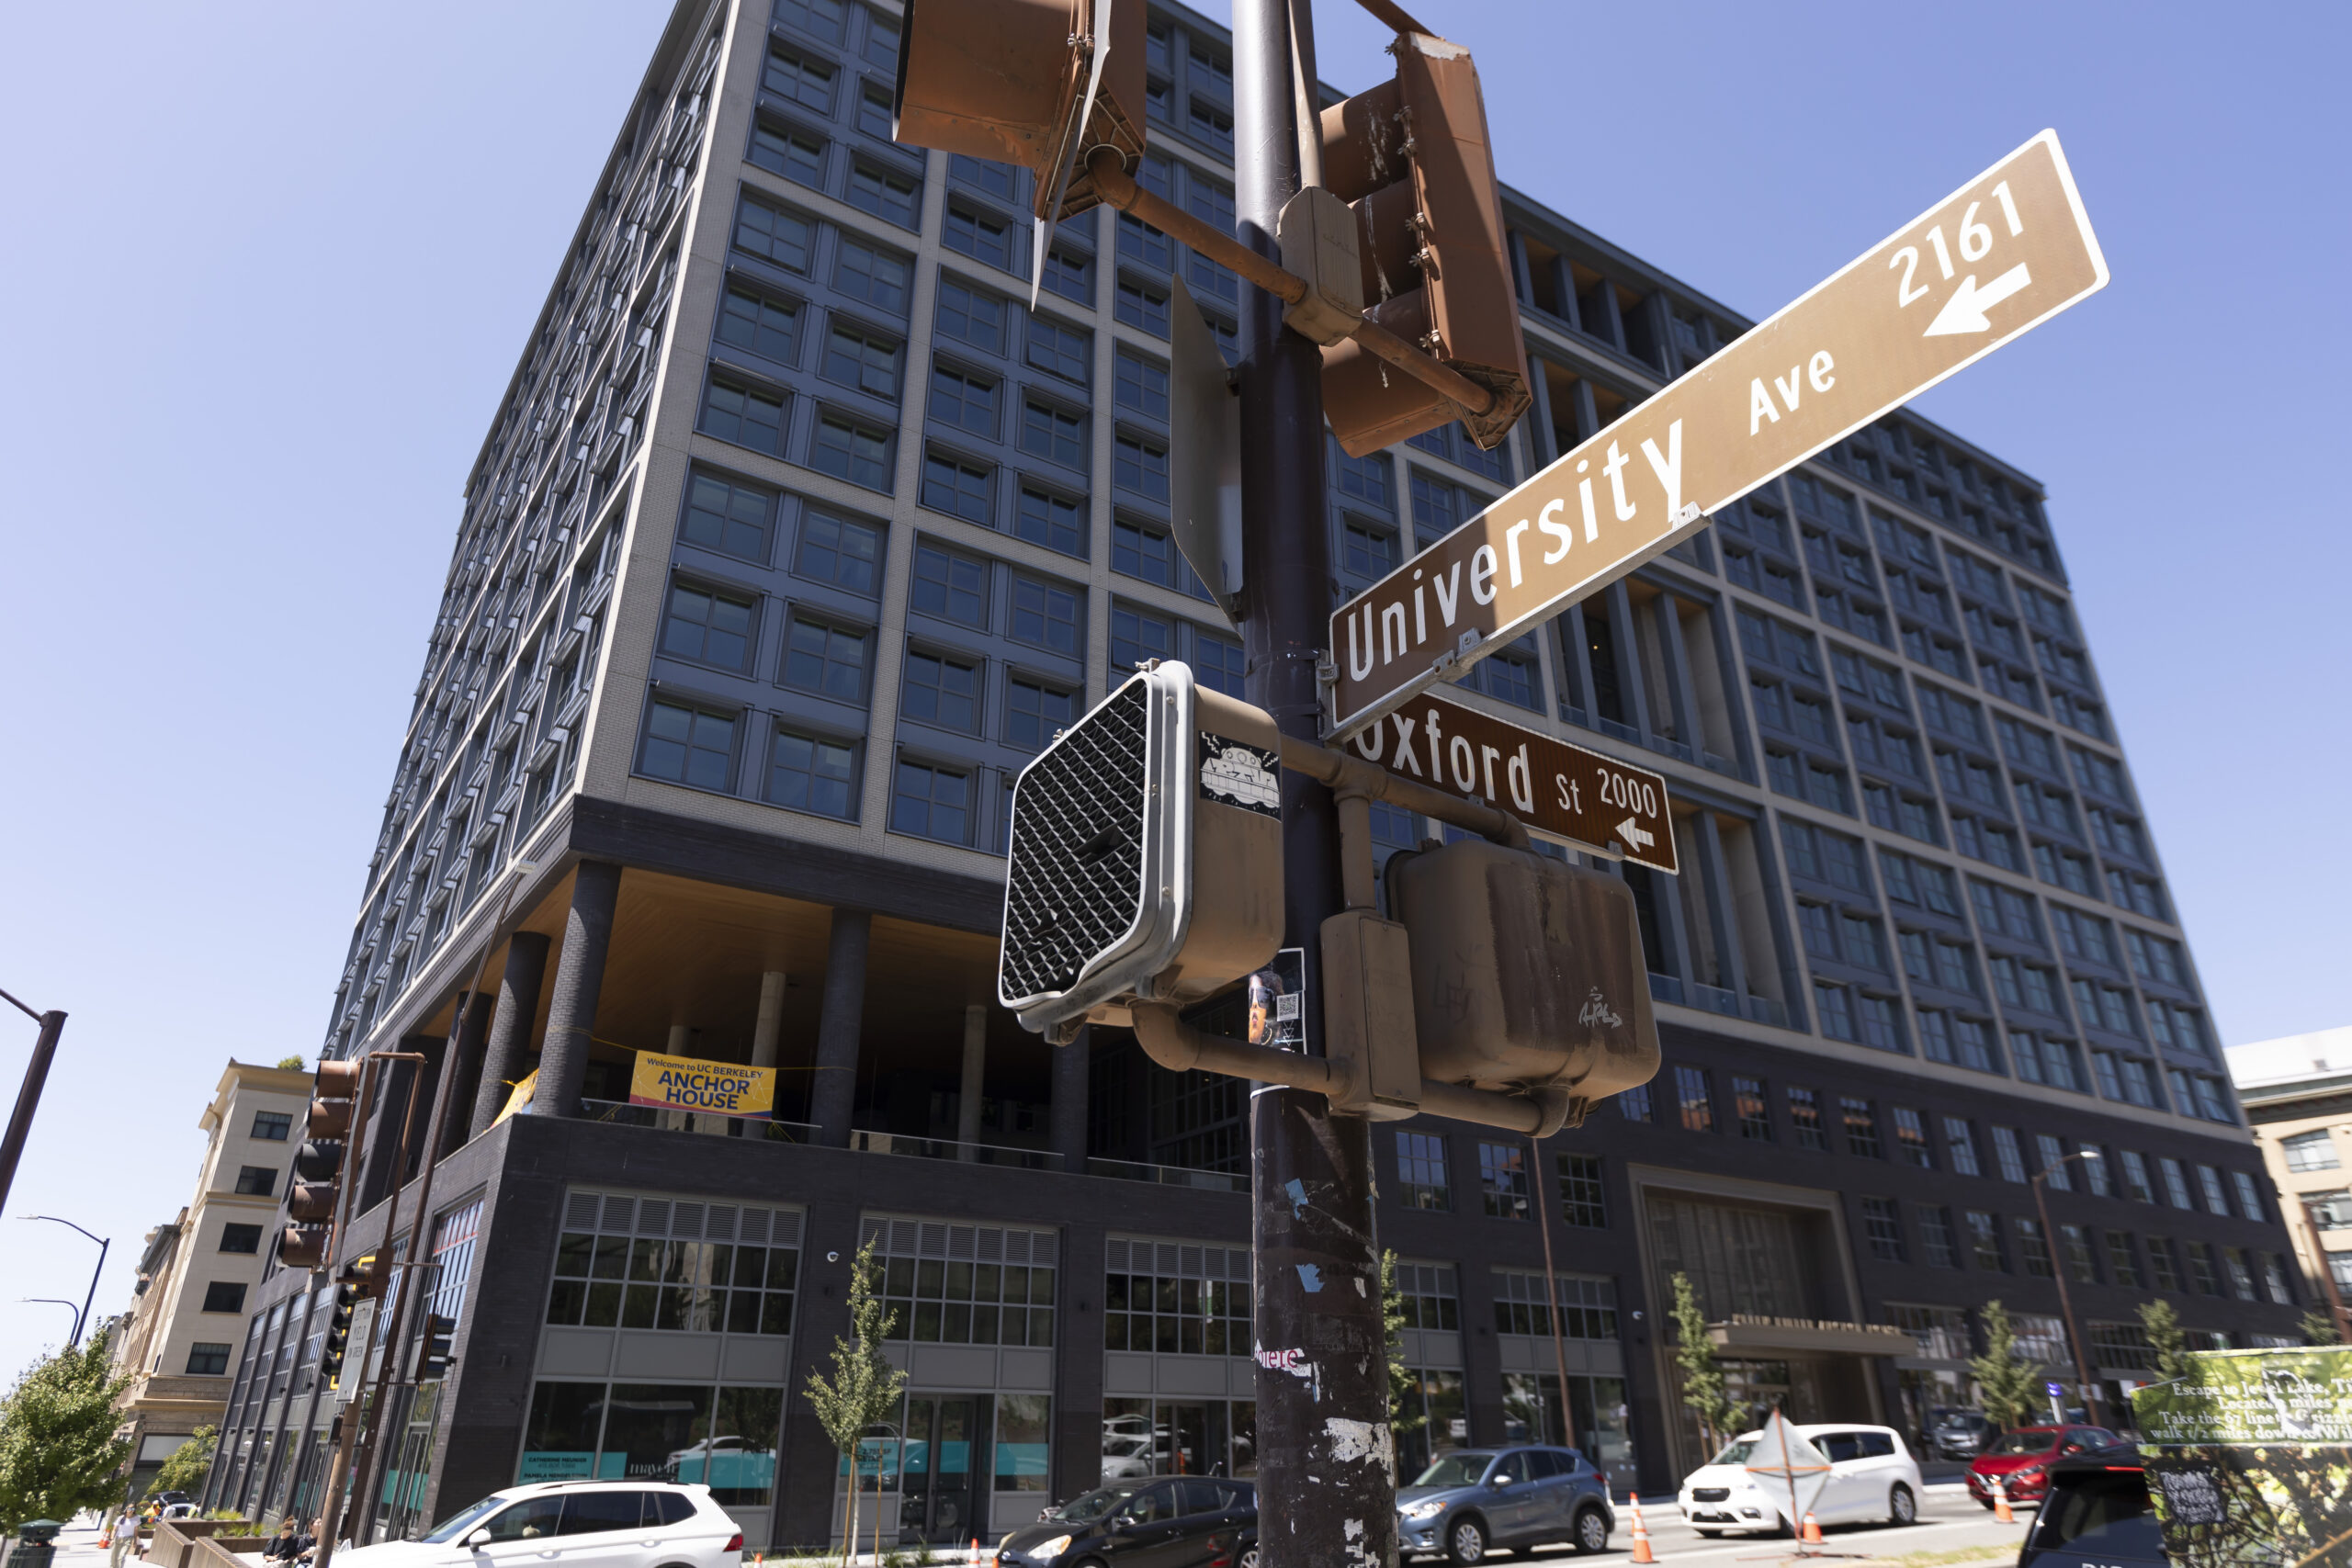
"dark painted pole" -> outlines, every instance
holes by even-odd
[[[37,1014],[13,997],[0,991],[0,996],[38,1021],[40,1026],[34,1049],[28,1063],[17,1097],[4,1136],[0,1136],[0,1213],[5,1213],[6,1201],[67,1014],[57,1010]]]
[[[1260,1535],[1265,1568],[1393,1563],[1396,1547],[1384,1326],[1374,1224],[1368,1122],[1331,1114],[1321,1094],[1272,1087],[1257,1089],[1251,1102]],[[1319,349],[1283,326],[1281,300],[1245,284],[1239,364],[1247,699],[1272,713],[1284,734],[1318,739],[1318,664],[1326,655],[1331,602]],[[1238,237],[1262,254],[1277,257],[1276,216],[1302,184],[1294,46],[1306,84],[1314,82],[1310,16],[1289,0],[1234,0]],[[1288,770],[1283,773],[1286,945],[1306,950],[1306,1051],[1322,1054],[1319,927],[1343,907],[1336,804],[1327,787]]]

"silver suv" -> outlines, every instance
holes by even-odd
[[[417,1540],[388,1542],[337,1553],[335,1562],[352,1568],[541,1568],[549,1559],[560,1559],[561,1568],[738,1568],[744,1541],[741,1529],[713,1500],[708,1486],[660,1482],[577,1481],[526,1484],[503,1489],[456,1513]]]

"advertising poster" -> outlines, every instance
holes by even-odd
[[[2166,1555],[2186,1568],[2352,1568],[2352,1348],[2193,1353],[2188,1372],[2177,1379],[2133,1391],[2132,1404],[2151,1496],[2161,1521]]]
[[[643,1052],[636,1053],[629,1100],[631,1104],[764,1120],[772,1116],[776,1070]]]

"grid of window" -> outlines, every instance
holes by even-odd
[[[865,701],[871,638],[865,630],[834,624],[797,612],[787,636],[782,675],[786,685],[852,704]]]
[[[1878,1197],[1864,1197],[1862,1201],[1865,1235],[1873,1258],[1882,1261],[1903,1262],[1906,1258],[1898,1208],[1894,1200]]]
[[[292,1118],[289,1112],[257,1111],[254,1114],[249,1135],[255,1140],[285,1142],[288,1139]]]
[[[1883,1160],[1884,1153],[1874,1108],[1869,1100],[1840,1096],[1839,1108],[1842,1125],[1849,1152],[1858,1156]]]
[[[546,1315],[548,1324],[695,1332],[782,1335],[791,1332],[802,1218],[797,1211],[706,1203],[574,1190],[568,1197]]]
[[[1996,1162],[2002,1179],[2024,1185],[2029,1179],[2022,1155],[2018,1134],[2015,1129],[1996,1125],[1991,1130],[1996,1156]]]
[[[1996,1217],[1989,1212],[1970,1210],[1965,1216],[1975,1267],[1981,1270],[2005,1273],[2008,1271],[2007,1254]]]
[[[1395,1280],[1407,1327],[1426,1331],[1456,1332],[1460,1327],[1458,1292],[1454,1266],[1448,1264],[1412,1263],[1399,1260],[1395,1267]]]
[[[1965,1118],[1947,1115],[1941,1120],[1947,1156],[1955,1173],[1973,1177],[1981,1176],[1982,1171],[1972,1125]]]
[[[1682,1129],[1692,1132],[1712,1132],[1713,1128],[1712,1093],[1707,1068],[1679,1065],[1674,1070],[1678,1108]]]
[[[682,582],[672,585],[662,640],[662,654],[741,671],[746,665],[750,655],[754,607],[751,601]]]
[[[1557,1156],[1557,1174],[1563,1219],[1570,1225],[1586,1228],[1606,1228],[1607,1217],[1601,1160],[1598,1156],[1563,1153]]]
[[[1958,1269],[1960,1264],[1957,1238],[1952,1227],[1950,1210],[1940,1205],[1917,1203],[1914,1208],[1916,1229],[1926,1263],[1935,1267]]]
[[[1482,1142],[1478,1145],[1480,1179],[1485,1214],[1491,1218],[1523,1219],[1529,1216],[1529,1190],[1524,1149],[1518,1145]]]
[[[1396,1150],[1401,1201],[1406,1207],[1439,1211],[1452,1208],[1446,1147],[1442,1135],[1401,1132],[1396,1133]]]
[[[1770,1142],[1774,1135],[1763,1080],[1757,1077],[1736,1075],[1733,1079],[1734,1104],[1742,1139]]]
[[[1106,1348],[1176,1354],[1247,1356],[1251,1341],[1250,1255],[1243,1249],[1113,1236],[1106,1244],[1105,1329]]]
[[[1604,1277],[1555,1273],[1551,1283],[1559,1306],[1560,1334],[1566,1338],[1614,1341],[1619,1331],[1614,1280]],[[1543,1273],[1497,1268],[1493,1272],[1497,1333],[1549,1337],[1553,1332],[1550,1295]]]
[[[829,582],[854,592],[870,595],[876,592],[881,552],[882,531],[870,525],[808,509],[803,512],[796,569],[799,574],[816,581]]]
[[[1935,1168],[1934,1155],[1928,1140],[1922,1113],[1915,1108],[1896,1107],[1891,1110],[1896,1134],[1896,1141],[1903,1163],[1921,1168],[1931,1169]]]
[[[845,818],[854,815],[856,750],[851,743],[782,728],[775,736],[771,753],[768,800],[777,806]]]
[[[873,1241],[884,1272],[882,1298],[893,1319],[888,1338],[916,1342],[1048,1346],[1053,1343],[1057,1246],[1053,1233],[867,1215],[861,1223],[861,1242]]]
[[[1016,678],[1009,682],[1005,739],[1010,744],[1032,750],[1042,750],[1057,732],[1074,723],[1078,716],[1078,694]]]
[[[966,772],[902,759],[895,768],[890,824],[893,831],[958,844],[969,844],[972,780]]]
[[[1816,1152],[1828,1152],[1829,1143],[1823,1117],[1819,1092],[1814,1089],[1792,1087],[1786,1090],[1787,1108],[1792,1134],[1799,1147]]]

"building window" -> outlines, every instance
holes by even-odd
[[[856,750],[848,743],[779,728],[775,737],[771,757],[768,799],[777,806],[847,819],[854,818]]]
[[[1976,1269],[1990,1272],[2007,1273],[2008,1268],[2003,1239],[1996,1218],[1991,1213],[1980,1211],[1968,1211],[1965,1216]]]
[[[1459,1328],[1459,1299],[1454,1269],[1451,1265],[1409,1263],[1399,1260],[1395,1270],[1396,1283],[1405,1318],[1405,1326],[1423,1330],[1455,1333]]]
[[[829,413],[820,419],[812,445],[810,467],[868,489],[888,492],[890,487],[890,453],[892,439],[889,431],[860,424],[843,415]]]
[[[703,789],[725,792],[729,786],[737,716],[658,699],[650,707],[639,770],[649,775]]]
[[[2015,1129],[1996,1125],[1991,1130],[1996,1151],[1997,1167],[2003,1180],[2024,1185],[2029,1179],[2023,1159],[2019,1136]]]
[[[1016,536],[1081,559],[1086,554],[1082,503],[1025,484],[1021,491],[1015,530]]]
[[[2030,1278],[2054,1279],[2054,1269],[2046,1239],[2038,1221],[2020,1217],[2016,1222],[2025,1271]]]
[[[1842,1123],[1849,1152],[1860,1157],[1884,1159],[1884,1153],[1873,1107],[1869,1100],[1840,1096],[1839,1106]]]
[[[1941,1120],[1948,1158],[1955,1173],[1973,1177],[1982,1176],[1982,1169],[1970,1122],[1964,1118],[1947,1115]]]
[[[1542,1273],[1497,1268],[1493,1272],[1497,1333],[1549,1337],[1553,1334],[1552,1302],[1558,1301],[1561,1337],[1584,1340],[1615,1341],[1619,1332],[1614,1281],[1602,1277],[1556,1274],[1548,1283]]]
[[[1004,323],[1006,308],[1003,300],[945,276],[941,277],[936,312],[937,336],[967,343],[994,355],[1004,351]]]
[[[244,1166],[240,1168],[234,1190],[240,1195],[273,1196],[277,1171],[273,1168]]]
[[[2128,1233],[2111,1230],[2105,1232],[2108,1270],[2112,1283],[2120,1288],[2136,1290],[2142,1287],[2142,1281]]]
[[[1058,732],[1074,723],[1078,716],[1077,694],[1015,678],[1009,682],[1005,743],[1031,750],[1042,750]]]
[[[715,438],[773,455],[781,453],[786,424],[786,395],[765,391],[714,377],[707,385],[697,428]]]
[[[2156,1201],[2143,1156],[2136,1151],[2118,1150],[2118,1156],[2123,1178],[2123,1184],[2126,1195],[2137,1201],[2153,1204]]]
[[[1879,1260],[1894,1262],[1906,1261],[1897,1204],[1894,1200],[1877,1197],[1864,1197],[1862,1202],[1866,1235],[1872,1256]]]
[[[1135,1351],[1200,1355],[1248,1355],[1251,1338],[1249,1254],[1242,1250],[1111,1239],[1106,1248],[1112,1269],[1124,1265],[1130,1272],[1108,1274],[1105,1285],[1106,1348]]]
[[[1766,1098],[1764,1082],[1759,1078],[1735,1075],[1733,1081],[1736,1111],[1742,1139],[1769,1142],[1773,1140],[1773,1130]]]
[[[1170,296],[1164,289],[1122,272],[1117,280],[1114,310],[1115,320],[1164,339],[1170,335]]]
[[[755,605],[752,602],[684,583],[672,584],[662,638],[662,654],[739,671],[747,664],[751,649]]]
[[[1163,445],[1122,432],[1114,442],[1114,483],[1120,488],[1159,502],[1166,502],[1170,495],[1169,453]]]
[[[994,468],[935,450],[926,452],[920,502],[925,507],[984,526],[992,526]]]
[[[1486,1215],[1516,1220],[1528,1217],[1528,1180],[1523,1150],[1517,1145],[1481,1142],[1478,1147],[1480,1179]]]
[[[906,716],[966,733],[977,731],[980,674],[976,665],[933,654],[910,650],[907,658],[902,687],[901,710]]]
[[[1027,324],[1026,363],[1082,386],[1088,383],[1091,333],[1066,326],[1041,316],[1031,316]]]
[[[1955,1269],[1961,1267],[1957,1242],[1951,1224],[1950,1210],[1939,1205],[1917,1204],[1914,1210],[1917,1231],[1926,1260],[1930,1266]]]
[[[291,1113],[259,1110],[254,1116],[249,1135],[257,1141],[288,1141],[291,1122]]]
[[[1174,626],[1164,619],[1130,607],[1114,605],[1112,615],[1111,637],[1111,666],[1114,673],[1139,669],[1148,660],[1173,658]]]
[[[1012,229],[1006,222],[957,201],[949,202],[946,212],[942,242],[946,247],[1003,270],[1012,271],[1013,263]]]
[[[2059,1139],[2050,1134],[2035,1134],[2035,1145],[2043,1177],[2052,1190],[2072,1190],[2071,1175],[2064,1162],[2068,1156]]]
[[[798,1260],[799,1214],[745,1206],[733,1217],[730,1242],[668,1238],[676,1211],[692,1207],[659,1200],[574,1192],[568,1201],[567,1224],[560,1241],[546,1315],[548,1324],[702,1333],[782,1335],[790,1333]]]
[[[1057,245],[1048,251],[1042,278],[1042,288],[1085,306],[1091,306],[1093,295],[1091,258]]]
[[[2341,1161],[2333,1143],[2332,1130],[2321,1129],[2288,1136],[2280,1141],[2288,1169],[2298,1172],[2339,1168]]]
[[[925,544],[916,547],[910,603],[914,610],[975,627],[985,628],[985,569],[979,562]]]
[[[1148,418],[1165,421],[1169,416],[1169,371],[1164,366],[1142,358],[1123,348],[1117,354],[1115,363],[1115,402]]]
[[[1640,1123],[1656,1123],[1655,1101],[1650,1086],[1646,1083],[1621,1091],[1613,1097],[1621,1116],[1626,1121]]]
[[[894,831],[959,844],[969,843],[972,780],[966,773],[902,760],[896,768],[890,825]]]
[[[864,703],[870,652],[870,638],[866,631],[837,626],[796,613],[787,638],[783,674],[785,685],[847,703]]]
[[[836,71],[832,66],[777,45],[770,45],[761,85],[764,92],[830,116]]]
[[[1198,683],[1237,698],[1244,697],[1244,652],[1238,641],[1195,628],[1193,637],[1193,667]]]
[[[1113,570],[1166,587],[1186,588],[1177,566],[1181,558],[1169,535],[1123,518],[1115,518],[1113,525]]]
[[[764,564],[767,558],[770,497],[763,491],[699,473],[692,479],[681,534],[687,543]]]
[[[789,270],[803,273],[807,272],[813,248],[814,226],[808,220],[755,200],[746,200],[739,211],[732,240],[735,248]]]
[[[719,341],[783,365],[791,365],[796,360],[799,313],[798,309],[737,288],[729,288],[724,296],[716,334]]]
[[[239,1314],[243,1312],[247,1287],[243,1282],[216,1281],[207,1282],[201,1311],[208,1313]]]
[[[992,439],[996,434],[1000,384],[996,380],[939,364],[934,364],[928,415],[933,421]]]
[[[1674,1070],[1680,1124],[1685,1131],[1705,1133],[1713,1131],[1713,1122],[1711,1087],[1707,1069],[1679,1065]]]
[[[2245,1171],[2233,1170],[2230,1175],[2235,1190],[2240,1212],[2245,1219],[2256,1223],[2264,1223],[2267,1218],[2256,1182]]]
[[[824,160],[828,143],[826,139],[799,128],[763,119],[754,128],[746,158],[749,163],[812,188],[822,189],[824,183]]]
[[[262,1235],[262,1226],[255,1224],[229,1223],[223,1225],[218,1250],[223,1253],[252,1255],[257,1254]]]
[[[185,1373],[193,1376],[221,1376],[227,1373],[231,1347],[228,1343],[211,1342],[197,1342],[191,1345]]]
[[[2196,1206],[2190,1195],[2182,1164],[2177,1159],[2167,1156],[2159,1156],[2159,1167],[2171,1205],[2180,1210],[2193,1210]]]
[[[2058,1229],[2062,1256],[2070,1279],[2075,1283],[2089,1284],[2098,1283],[2096,1260],[2087,1232],[2080,1224],[2062,1224]]]
[[[2162,1292],[2180,1292],[2183,1289],[2182,1275],[2177,1258],[2168,1238],[2151,1236],[2145,1242],[2148,1263],[2154,1288]],[[2352,1261],[2352,1254],[2337,1254],[2330,1256]]]
[[[1816,1090],[1792,1087],[1785,1091],[1789,1119],[1797,1145],[1815,1152],[1827,1152],[1829,1145],[1823,1119],[1819,1094]]]
[[[910,231],[918,228],[922,182],[920,178],[858,159],[853,164],[846,196],[849,204]]]
[[[1893,1109],[1898,1145],[1904,1163],[1920,1168],[1932,1169],[1935,1166],[1933,1152],[1926,1133],[1923,1115],[1914,1108],[1897,1107]]]
[[[1012,583],[1011,636],[1017,639],[1075,658],[1079,656],[1083,614],[1083,600],[1078,592],[1059,585],[1025,578],[1016,578]]]
[[[831,583],[854,592],[869,595],[876,592],[881,552],[882,530],[865,524],[812,511],[804,512],[796,570],[804,577]]]
[[[892,339],[836,321],[829,333],[821,373],[828,379],[881,398],[896,399],[899,389],[899,344]]]
[[[1557,1172],[1563,1220],[1569,1225],[1585,1228],[1606,1228],[1607,1220],[1601,1161],[1598,1156],[1562,1154],[1557,1156]]]
[[[1402,1203],[1404,1207],[1442,1212],[1451,1209],[1446,1145],[1442,1135],[1400,1132],[1396,1135],[1396,1152]]]

